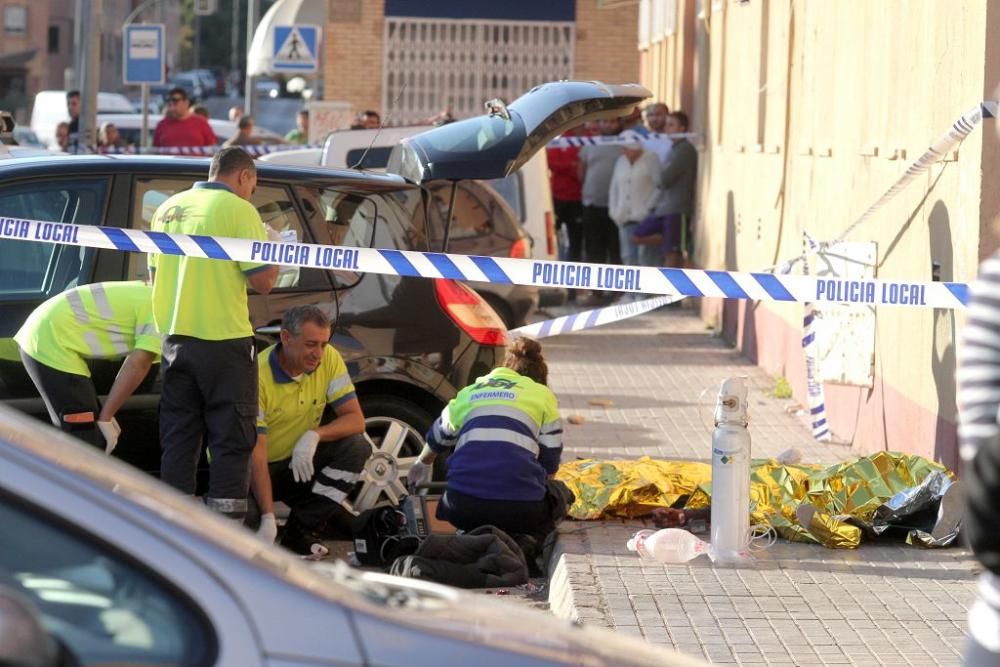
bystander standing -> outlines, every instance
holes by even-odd
[[[238,146],[259,145],[262,141],[258,137],[254,136],[254,128],[255,124],[252,116],[244,115],[238,120],[236,133],[224,142],[224,146]]]
[[[296,128],[288,132],[285,137],[286,141],[291,144],[303,145],[308,143],[309,127],[309,111],[305,109],[297,111],[296,120]]]
[[[614,168],[609,195],[609,215],[618,227],[623,264],[639,266],[639,246],[632,240],[633,231],[648,213],[658,193],[657,185],[659,180],[660,163],[655,154],[644,150],[641,143],[637,140],[623,146],[623,154],[618,159]]]
[[[692,252],[694,231],[691,224],[694,211],[695,182],[697,175],[697,150],[686,137],[672,138],[673,147],[659,175],[660,194],[653,211],[636,228],[633,236],[637,243],[646,247],[640,253],[640,260],[644,265],[681,267]],[[687,132],[689,122],[686,113],[678,111],[668,115],[666,128],[669,133],[676,134]]]
[[[621,145],[587,145],[580,150],[578,169],[582,187],[584,251],[587,262],[617,264],[621,263],[618,229],[608,213],[610,187],[615,164],[622,153]],[[622,125],[618,118],[600,120],[600,133],[605,136],[613,136],[619,134]]]
[[[552,147],[546,149],[557,230],[565,230],[566,242],[565,251],[560,253],[560,259],[576,262],[583,261],[583,240],[581,192],[581,184],[578,167],[580,148],[576,146]],[[565,132],[564,137],[577,136],[578,130]],[[570,290],[571,297],[577,290]]]
[[[192,112],[191,105],[186,93],[183,88],[175,87],[168,92],[166,100],[167,104],[165,116],[157,125],[154,132],[153,146],[161,147],[211,146],[217,144],[217,139],[208,122],[205,118]]]

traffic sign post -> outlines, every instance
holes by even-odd
[[[320,27],[316,25],[288,25],[274,27],[273,41],[272,70],[279,72],[309,73],[318,71],[318,51],[320,32]]]
[[[161,24],[128,24],[123,28],[124,54],[123,76],[125,85],[140,85],[142,89],[142,128],[140,140],[140,147],[146,147],[148,142],[148,117],[149,85],[162,85],[165,81],[165,27]]]

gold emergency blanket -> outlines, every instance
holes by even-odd
[[[923,457],[889,452],[880,452],[829,466],[800,464],[784,465],[773,459],[755,459],[751,465],[751,524],[772,526],[780,536],[790,540],[819,543],[830,548],[857,548],[864,529],[870,528],[875,510],[898,492],[917,486],[929,474],[940,470],[954,480],[954,473]],[[643,457],[637,460],[584,459],[563,463],[556,474],[577,496],[569,511],[570,517],[583,520],[617,517],[633,518],[647,514],[657,507],[703,508],[711,504],[711,465],[700,462],[659,460]],[[796,510],[805,503],[816,507],[806,526],[801,525]]]

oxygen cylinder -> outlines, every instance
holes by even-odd
[[[736,561],[748,557],[750,490],[750,459],[751,443],[748,429],[748,393],[746,376],[726,379],[722,383],[714,415],[715,426],[712,442],[711,554],[714,561]]]

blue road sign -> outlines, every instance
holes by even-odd
[[[165,83],[165,32],[163,24],[131,24],[126,26],[123,34],[124,46],[123,51],[124,55],[123,76],[125,85],[137,85],[146,84],[157,85]]]
[[[315,72],[318,68],[318,47],[320,30],[319,26],[313,25],[274,26],[272,70],[282,72]]]

